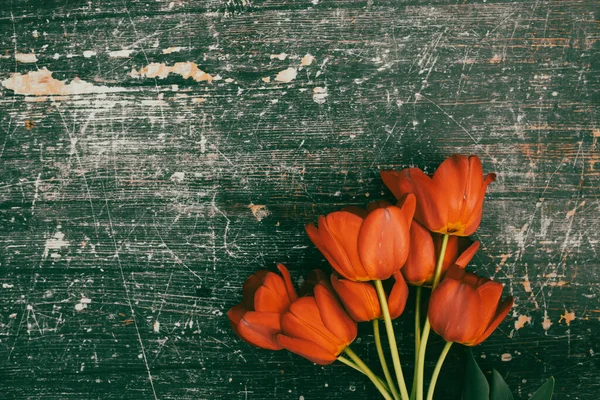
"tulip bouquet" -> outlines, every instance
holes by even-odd
[[[234,332],[248,343],[265,349],[278,350],[285,349],[322,366],[339,361],[365,375],[387,400],[423,400],[425,385],[425,361],[428,339],[432,330],[446,341],[430,378],[426,399],[431,400],[442,364],[453,342],[474,347],[489,337],[507,315],[513,304],[513,297],[501,300],[503,285],[465,270],[479,248],[479,242],[469,239],[480,224],[485,193],[488,185],[495,180],[495,173],[484,175],[478,156],[453,155],[444,161],[431,177],[417,168],[381,172],[382,180],[398,200],[395,205],[382,201],[373,202],[365,209],[350,207],[319,217],[318,225],[308,224],[305,229],[310,239],[331,265],[333,272],[330,276],[320,269],[312,271],[297,292],[286,266],[278,264],[279,274],[265,270],[256,271],[243,284],[243,300],[229,310],[228,315]],[[403,313],[409,293],[409,285],[414,286],[415,304],[415,366],[410,394],[402,368],[392,321]],[[350,347],[357,335],[357,323],[371,322],[383,378],[377,375]],[[380,329],[380,321],[384,323],[392,364],[390,369],[382,343]],[[422,309],[422,288],[431,289],[427,310]],[[487,399],[491,395],[487,394],[470,398]]]

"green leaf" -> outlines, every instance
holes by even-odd
[[[493,371],[491,383],[491,391],[490,400],[515,400],[508,386],[498,371],[494,369]]]
[[[535,392],[529,400],[551,400],[552,398],[555,382],[555,380],[552,376],[550,379]]]
[[[462,400],[489,400],[489,385],[483,373],[479,367],[473,356],[471,349],[467,349],[467,361],[465,377],[462,394]]]

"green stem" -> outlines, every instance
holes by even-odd
[[[442,268],[448,241],[449,237],[449,235],[448,234],[444,234],[440,251],[439,258],[438,258],[434,275],[432,290],[436,288],[439,283],[441,276]]]
[[[395,400],[399,400],[400,398],[394,382],[393,381],[386,361],[384,352],[382,346],[380,334],[379,323],[379,319],[374,319],[372,322],[376,347],[379,358],[384,375],[387,382],[388,387]]]
[[[416,393],[417,370],[416,365],[417,367],[421,335],[421,299],[422,287],[417,285],[416,290],[415,317],[415,356],[414,371],[411,392],[410,399],[413,400]]]
[[[386,400],[393,400],[392,396],[391,396],[382,383],[378,378],[360,358],[357,354],[348,347],[344,351],[351,359],[363,372],[367,376],[380,392]]]
[[[431,380],[427,396],[427,400],[433,400],[433,396],[436,384],[441,368],[453,342],[446,342],[446,343],[442,351],[434,369]]]
[[[366,375],[364,371],[358,367],[355,363],[348,359],[340,355],[337,360],[348,366],[354,369],[364,375]],[[387,385],[380,377],[376,376],[377,380],[383,385],[387,392],[389,389]]]
[[[417,383],[416,400],[423,400],[424,363],[426,348],[430,330],[429,316],[427,316],[423,330],[419,350],[417,366]],[[443,235],[442,244],[435,269],[432,290],[433,290],[438,286],[441,276],[442,268],[449,237],[448,233]]]
[[[409,400],[409,397],[402,371],[398,350],[393,327],[385,293],[381,280],[374,280],[384,319],[389,345],[397,380],[400,390],[402,400]]]
[[[354,369],[359,372],[364,374],[364,373],[355,363],[344,357],[340,355],[337,359],[344,364]]]

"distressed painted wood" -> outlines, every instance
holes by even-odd
[[[490,188],[478,237],[483,245],[470,268],[506,284],[505,293],[516,297],[515,309],[489,340],[473,350],[485,370],[498,369],[518,396],[524,399],[552,374],[557,378],[556,399],[595,399],[599,396],[600,267],[598,262],[600,174],[598,92],[600,88],[598,1],[341,1],[188,1],[56,1],[6,0],[0,10],[0,391],[6,399],[361,399],[377,396],[366,379],[340,365],[319,367],[286,352],[270,352],[245,345],[231,333],[225,312],[240,299],[241,282],[256,269],[284,262],[297,280],[310,269],[327,266],[303,232],[303,225],[341,207],[390,196],[378,176],[379,169],[414,165],[432,171],[449,153],[479,154],[487,171],[496,171],[499,179]],[[453,348],[441,376],[440,399],[458,398],[462,350]],[[412,320],[409,312],[397,327],[404,361],[412,360]],[[369,326],[362,329],[356,350],[372,363],[377,362]]]

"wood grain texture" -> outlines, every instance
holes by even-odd
[[[367,380],[342,365],[316,366],[287,352],[271,352],[247,346],[233,335],[224,313],[241,298],[241,283],[253,270],[285,262],[296,280],[313,268],[327,266],[303,232],[303,225],[341,207],[391,197],[379,178],[379,169],[415,165],[431,171],[450,153],[478,154],[498,179],[489,189],[483,221],[477,235],[483,245],[470,268],[503,283],[516,300],[513,312],[488,341],[473,350],[485,371],[497,368],[517,395],[525,399],[552,374],[557,380],[555,399],[596,399],[600,393],[600,265],[598,256],[600,196],[599,108],[600,70],[598,7],[597,0],[535,1],[258,1],[121,0],[65,1],[6,0],[0,9],[0,391],[6,399],[360,399],[377,397]],[[458,398],[462,350],[454,347],[441,374],[440,399]],[[405,365],[412,359],[412,319],[409,311],[398,323],[398,337]],[[373,364],[377,360],[369,326],[361,328],[356,350]],[[192,63],[211,79],[184,78]],[[167,66],[180,73],[153,77]],[[431,350],[427,367],[432,368],[436,350]],[[43,95],[27,95],[37,89],[48,91]]]

